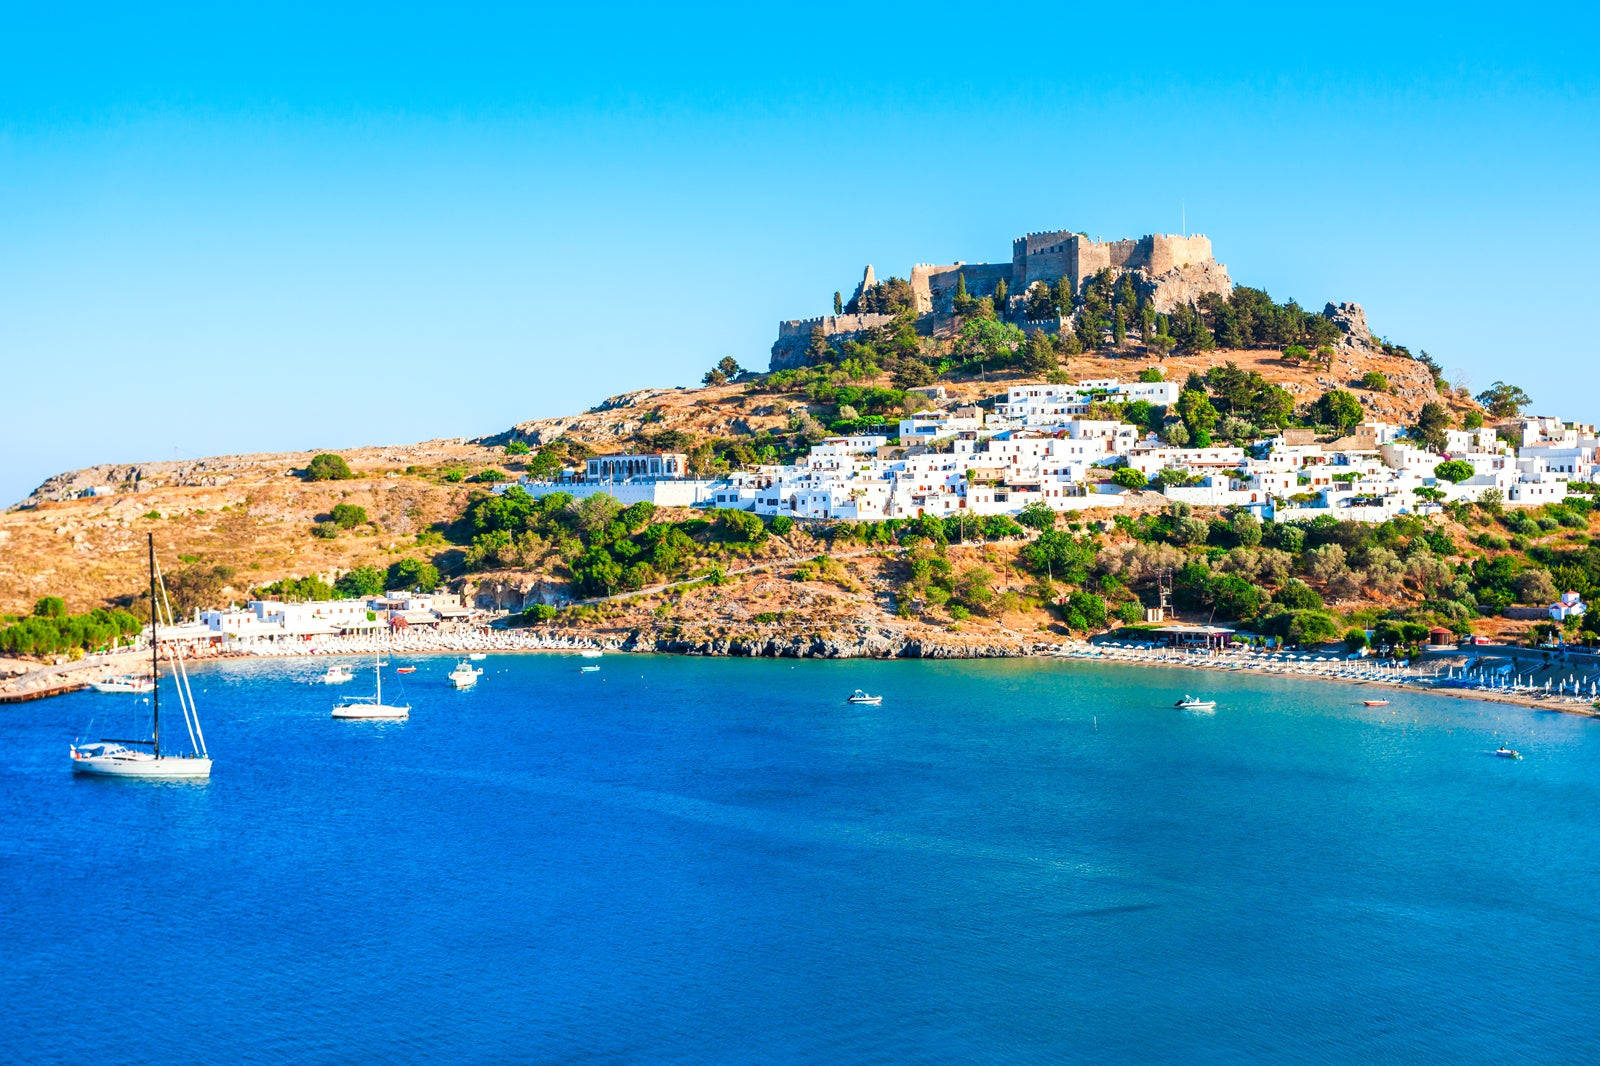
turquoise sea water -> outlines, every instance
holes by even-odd
[[[205,786],[73,779],[66,745],[92,715],[113,724],[128,698],[83,694],[0,710],[0,1062],[456,1063],[1486,1062],[1600,1060],[1600,721],[1400,692],[1387,709],[1362,708],[1360,688],[1076,663],[793,662],[609,656],[588,676],[570,656],[491,657],[476,692],[447,688],[448,658],[421,659],[403,687],[415,713],[407,723],[334,722],[326,714],[337,689],[306,684],[327,662],[234,662],[200,670],[196,687],[217,767]],[[1171,709],[1187,689],[1221,700],[1213,717]],[[843,705],[854,687],[886,694],[881,709]],[[1526,755],[1517,763],[1488,754],[1506,739]]]

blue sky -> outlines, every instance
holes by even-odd
[[[8,11],[0,42],[0,501],[19,499],[51,472],[88,464],[493,433],[518,420],[573,411],[631,387],[692,383],[723,354],[762,367],[779,318],[823,313],[866,263],[903,276],[914,261],[1006,259],[1013,235],[1068,226],[1106,237],[1178,230],[1180,200],[1237,280],[1315,307],[1332,298],[1363,302],[1376,332],[1432,355],[1478,388],[1500,378],[1524,385],[1543,412],[1600,419],[1599,341],[1589,324],[1599,231],[1600,79],[1586,50],[1600,22],[1591,7],[1540,7],[1536,18],[1495,7],[1332,6],[1319,12],[1237,6],[1206,14],[1193,5],[957,7],[878,4],[784,10],[612,5],[558,10],[395,4],[96,8],[93,4]]]

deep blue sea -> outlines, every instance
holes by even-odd
[[[134,698],[84,694],[0,709],[0,1060],[4,1063],[539,1063],[1596,1062],[1600,1042],[1600,721],[1407,693],[1369,710],[1357,688],[1066,662],[799,662],[608,656],[586,676],[573,656],[491,656],[477,690],[458,694],[444,682],[453,660],[424,657],[403,686],[414,716],[401,724],[330,720],[335,688],[306,684],[327,661],[232,662],[200,669],[195,686],[216,766],[207,785],[74,779],[66,748],[93,716],[99,731],[129,719]],[[1212,717],[1172,709],[1187,689],[1221,700]],[[880,709],[842,703],[856,686],[886,695]],[[1520,763],[1491,757],[1502,740],[1525,753]]]

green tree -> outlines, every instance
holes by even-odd
[[[935,379],[934,371],[928,364],[918,359],[910,358],[902,358],[895,367],[892,376],[892,381],[895,387],[903,390],[931,384]]]
[[[1442,452],[1446,442],[1446,430],[1450,428],[1452,420],[1448,409],[1438,402],[1430,402],[1423,405],[1419,412],[1417,421],[1410,431],[1411,437],[1423,446]]]
[[[334,584],[334,592],[342,598],[353,598],[373,596],[385,591],[385,574],[374,566],[361,566],[353,569],[340,576]]]
[[[1112,474],[1112,480],[1114,484],[1127,489],[1142,489],[1148,486],[1149,480],[1144,474],[1133,468],[1124,466],[1116,468]]]
[[[531,447],[526,441],[520,440],[512,440],[505,445],[504,451],[507,456],[515,456],[526,455],[531,452]]]
[[[722,373],[728,381],[736,378],[745,371],[732,356],[725,356],[718,363],[716,369]]]
[[[1220,417],[1206,393],[1196,389],[1186,389],[1180,395],[1177,405],[1177,412],[1197,446],[1202,446],[1196,438],[1203,432],[1208,436],[1215,427]]]
[[[1362,385],[1366,390],[1387,392],[1390,386],[1387,377],[1381,372],[1374,370],[1363,375]]]
[[[433,564],[407,557],[391,564],[385,578],[385,589],[390,590],[412,590],[429,591],[437,588],[440,583],[440,572]]]
[[[66,615],[64,598],[57,596],[45,596],[36,601],[32,612],[35,617],[55,619],[61,618]]]
[[[1309,352],[1305,347],[1299,344],[1292,344],[1283,349],[1282,358],[1286,363],[1297,364],[1303,362],[1309,357]]]
[[[351,479],[355,476],[344,459],[336,454],[322,453],[313,457],[305,469],[302,476],[306,481],[314,481]]]
[[[1027,336],[1023,351],[1023,365],[1030,374],[1045,375],[1058,368],[1059,362],[1054,346],[1049,336],[1043,330],[1036,330]]]
[[[1475,430],[1481,428],[1485,422],[1484,414],[1478,410],[1469,410],[1463,418],[1463,427],[1468,430]]]
[[[1230,528],[1234,539],[1240,546],[1255,547],[1261,543],[1263,536],[1263,524],[1253,512],[1241,510],[1235,513],[1229,521]]]
[[[1359,400],[1352,394],[1342,389],[1331,389],[1318,400],[1318,418],[1325,424],[1330,425],[1341,431],[1348,431],[1361,422],[1364,412]]]
[[[1346,632],[1343,639],[1348,652],[1355,653],[1368,646],[1368,638],[1366,633],[1363,629],[1353,628]]]
[[[1157,383],[1165,380],[1164,374],[1159,368],[1153,367],[1148,367],[1138,373],[1138,381],[1142,383]]]
[[[977,308],[977,300],[969,294],[964,273],[958,272],[956,289],[952,301],[952,308],[955,314],[962,316],[970,315]]]
[[[1474,476],[1475,471],[1471,463],[1461,460],[1450,460],[1437,464],[1434,469],[1434,474],[1437,479],[1458,483]]]
[[[841,292],[835,291],[833,295],[833,311],[836,316],[843,314],[843,304]]]
[[[1490,416],[1499,419],[1508,419],[1517,417],[1523,408],[1531,402],[1530,397],[1520,388],[1497,380],[1486,390],[1478,394],[1476,398],[1485,408]]]
[[[1053,529],[1056,522],[1056,512],[1046,504],[1040,501],[1035,501],[1027,504],[1023,507],[1017,517],[1016,521],[1021,524],[1041,531]]]
[[[1279,605],[1290,611],[1309,610],[1320,610],[1324,605],[1323,598],[1305,582],[1297,578],[1289,580],[1275,595],[1274,599]]]

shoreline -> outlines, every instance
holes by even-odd
[[[1256,676],[1273,676],[1504,704],[1600,719],[1591,698],[1436,685],[1438,674],[1410,667],[1385,667],[1372,661],[1235,650],[1206,653],[1112,646],[1082,642],[969,645],[926,645],[919,642],[871,642],[864,637],[853,643],[722,642],[661,647],[665,642],[511,630],[473,630],[469,631],[410,632],[394,639],[332,638],[314,643],[208,649],[185,657],[191,665],[216,660],[333,658],[381,653],[404,656],[463,656],[474,653],[499,654],[568,653],[595,650],[617,654],[658,654],[732,658],[937,659],[1005,658],[1078,661]],[[148,660],[148,648],[96,655],[58,666],[42,664],[0,682],[0,704],[18,703],[81,690],[91,678],[139,670]]]

